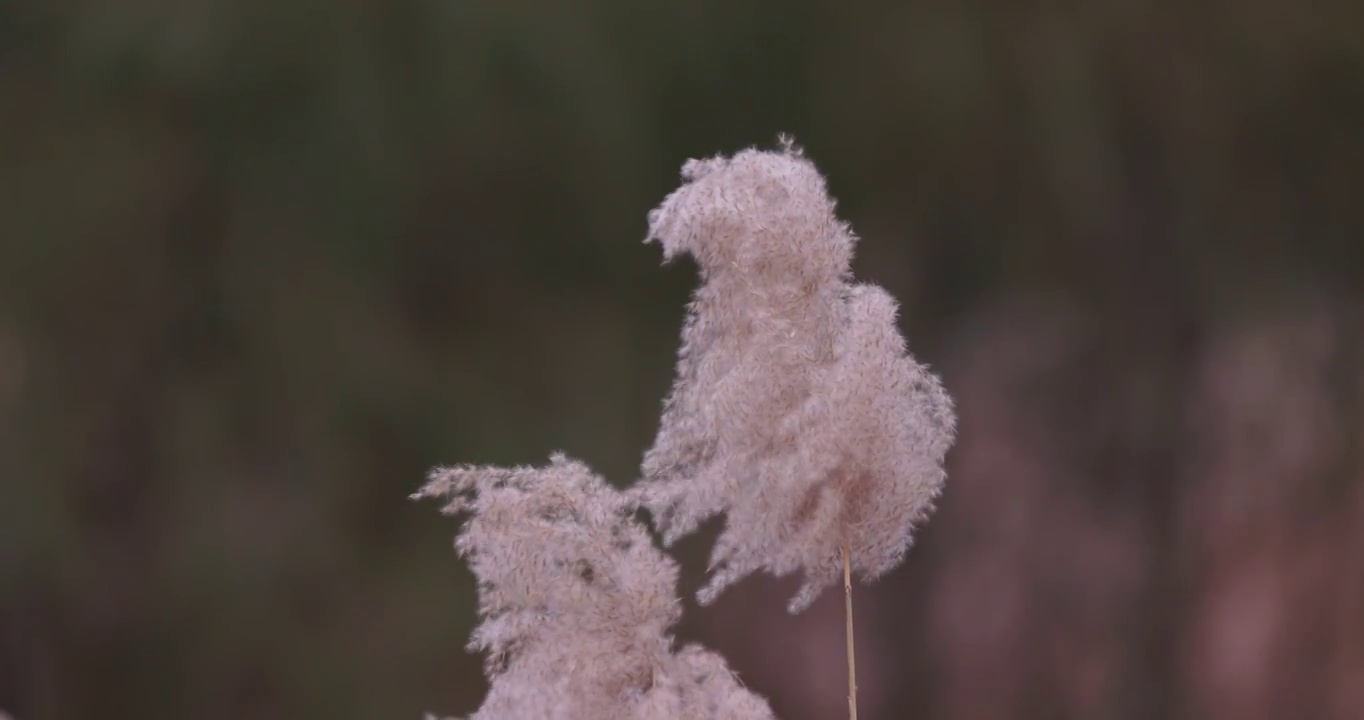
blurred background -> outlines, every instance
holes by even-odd
[[[462,650],[476,617],[473,579],[449,547],[457,523],[406,499],[434,463],[540,463],[561,449],[628,485],[653,437],[695,268],[642,244],[646,213],[677,185],[681,162],[794,134],[821,168],[862,241],[855,271],[900,297],[909,346],[942,373],[962,416],[945,496],[906,564],[882,582],[856,589],[862,714],[866,718],[1364,719],[1364,6],[1354,0],[995,2],[341,0],[3,0],[0,4],[0,710],[19,720],[106,718],[405,718],[472,713],[485,690],[480,657]],[[841,599],[835,592],[795,619],[781,610],[796,581],[752,578],[705,610],[688,600],[680,637],[714,646],[786,720],[845,715]],[[715,526],[682,544],[683,594],[695,593]]]

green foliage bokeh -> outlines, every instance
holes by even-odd
[[[645,215],[676,183],[681,161],[794,134],[828,175],[843,214],[865,238],[857,270],[902,297],[912,344],[928,357],[960,315],[982,300],[1021,286],[1067,295],[1134,331],[1228,311],[1300,285],[1354,285],[1363,275],[1364,10],[1345,0],[1150,3],[496,2],[485,0],[146,0],[125,3],[9,1],[0,6],[0,700],[20,718],[408,717],[477,706],[481,661],[461,649],[475,615],[473,584],[448,546],[453,524],[405,499],[436,462],[535,463],[561,448],[626,484],[652,436],[693,274],[684,263],[660,269],[657,248],[642,245]]]

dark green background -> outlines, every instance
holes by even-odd
[[[870,717],[1168,718],[1351,717],[1364,656],[1364,589],[1341,578],[1364,577],[1364,465],[1350,440],[1303,451],[1322,460],[1261,485],[1208,483],[1199,439],[1235,422],[1189,410],[1224,328],[1286,328],[1287,340],[1249,345],[1291,369],[1251,388],[1295,379],[1328,408],[1330,432],[1364,441],[1359,418],[1364,234],[1364,5],[1346,0],[1011,2],[533,2],[461,0],[5,0],[0,3],[0,708],[17,718],[406,718],[473,711],[483,691],[479,660],[461,649],[474,620],[474,585],[448,545],[456,524],[405,499],[433,463],[538,463],[560,448],[625,485],[652,438],[694,272],[687,262],[661,269],[659,248],[642,245],[646,212],[677,184],[682,161],[794,134],[827,175],[842,212],[863,237],[856,272],[899,296],[909,342],[962,400],[963,442],[950,458],[948,494],[907,566],[866,592],[869,684]],[[711,610],[689,608],[682,634],[724,649],[746,681],[788,719],[817,717],[799,654],[761,655],[817,620],[781,615],[786,584],[753,580]],[[1221,606],[1217,569],[1247,564],[1294,611],[1272,615],[1271,684],[1199,674],[1204,622],[1255,638],[1236,613],[1263,598],[1230,581]],[[1004,621],[985,603],[978,621],[1012,627],[983,641],[957,640],[930,607],[976,607],[942,583],[987,555],[982,573],[1031,599]],[[1205,546],[1191,540],[1190,496],[1213,508],[1267,493],[1272,500]],[[1053,548],[1087,547],[1084,526],[1065,534],[1075,504],[1096,528],[1121,528],[1113,557],[1058,561]],[[1273,395],[1239,404],[1269,419],[1247,447],[1276,442],[1299,423]],[[837,615],[825,615],[832,701],[838,717],[842,677]],[[957,480],[1046,508],[1019,520]],[[696,590],[707,539],[683,544],[684,592]],[[1042,447],[1031,475],[992,449]],[[1311,631],[1292,624],[1300,615],[1338,619]],[[1295,339],[1300,328],[1326,347],[1314,356]],[[1125,562],[1132,571],[1116,584],[1100,576]],[[1303,577],[1303,556],[1324,568]],[[1061,539],[1032,542],[1041,527]]]

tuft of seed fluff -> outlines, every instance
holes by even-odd
[[[778,150],[747,149],[731,156],[689,161],[682,168],[683,184],[650,213],[647,241],[661,244],[665,262],[683,254],[694,257],[702,280],[688,307],[674,380],[655,441],[642,462],[643,481],[632,490],[669,545],[721,512],[728,521],[711,555],[711,579],[697,596],[706,605],[731,584],[760,569],[781,576],[801,570],[804,583],[787,608],[799,613],[841,575],[841,547],[848,547],[854,573],[873,581],[900,563],[911,545],[913,529],[926,520],[945,482],[944,458],[955,437],[954,405],[938,377],[908,354],[897,324],[898,303],[880,287],[854,283],[850,267],[857,236],[837,216],[823,176],[787,137]]]
[[[766,700],[742,687],[720,656],[693,644],[674,651],[670,629],[682,613],[675,589],[679,569],[654,545],[644,526],[634,519],[635,504],[580,462],[556,453],[545,467],[462,466],[435,468],[414,498],[444,499],[443,513],[467,516],[454,544],[478,579],[480,621],[470,639],[469,650],[486,652],[485,672],[492,687],[473,720],[657,720],[688,719],[769,720],[773,717]]]

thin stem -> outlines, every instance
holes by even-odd
[[[845,595],[846,637],[849,694],[848,699],[850,720],[857,720],[856,683],[853,613],[851,589],[850,566],[849,554],[846,546],[841,546]]]

